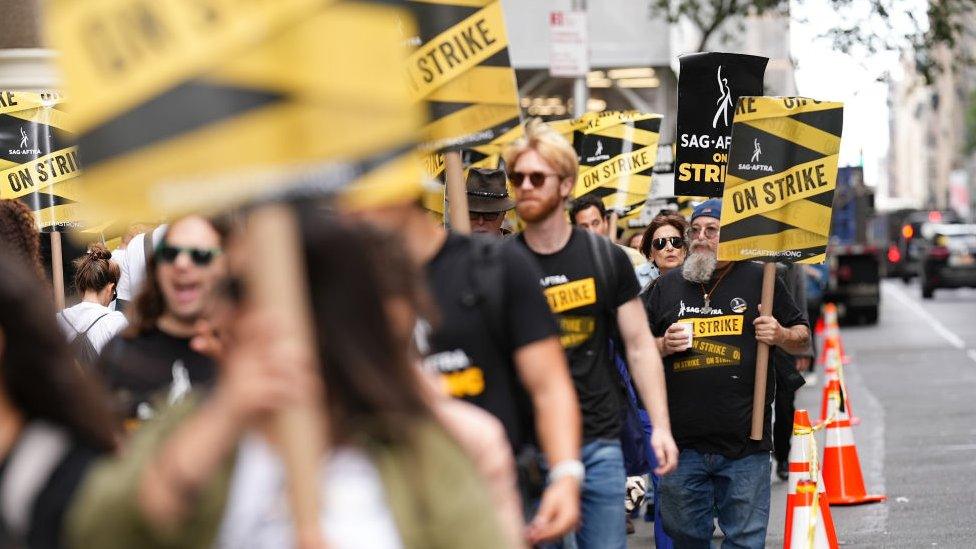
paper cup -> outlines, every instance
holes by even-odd
[[[693,324],[683,322],[678,324],[682,329],[684,333],[687,337],[687,345],[682,349],[685,350],[690,349],[692,345],[693,339]]]

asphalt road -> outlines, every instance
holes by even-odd
[[[852,362],[844,369],[853,410],[862,422],[853,429],[868,492],[888,495],[886,503],[851,507],[831,507],[839,541],[843,547],[949,547],[970,548],[976,546],[976,336],[976,289],[937,290],[933,300],[921,300],[919,286],[893,280],[883,282],[880,319],[876,326],[842,326],[841,337]],[[785,504],[785,484],[774,478],[767,547],[782,547]],[[814,386],[808,385],[797,392],[797,406],[811,410],[815,421],[819,411],[823,377]],[[653,547],[652,525],[636,519],[637,533],[629,537],[629,547]],[[817,447],[824,448],[821,434]]]

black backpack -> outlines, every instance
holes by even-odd
[[[86,368],[93,366],[97,361],[99,357],[98,351],[94,347],[87,335],[91,328],[100,320],[109,314],[108,312],[104,313],[96,318],[84,331],[80,331],[68,321],[63,311],[59,314],[65,322],[69,326],[77,333],[70,343],[73,355],[78,363],[82,366]]]

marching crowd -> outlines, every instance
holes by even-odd
[[[248,228],[241,216],[187,216],[158,227],[142,227],[115,253],[96,243],[73,264],[77,304],[55,311],[30,210],[16,201],[0,200],[0,546],[36,548],[227,547],[538,547],[624,548],[629,521],[646,495],[658,547],[710,547],[716,520],[727,548],[765,546],[772,468],[785,479],[794,392],[813,362],[806,293],[819,282],[798,266],[780,268],[771,315],[760,315],[762,265],[717,260],[722,202],[713,198],[698,205],[689,218],[663,211],[641,232],[616,244],[603,202],[589,197],[570,202],[579,166],[575,150],[561,135],[540,121],[530,121],[519,140],[504,150],[504,170],[469,169],[467,191],[473,237],[451,232],[431,216],[418,197],[396,204],[352,210],[312,203],[295,204],[313,336],[313,367],[282,343],[282,330],[249,295],[246,270],[261,263],[260,251],[244,246]],[[325,544],[293,529],[287,501],[287,477],[275,417],[299,403],[315,409],[326,441],[317,479]],[[758,343],[773,346],[762,440],[749,439]],[[513,208],[523,226],[513,235],[506,219]]]

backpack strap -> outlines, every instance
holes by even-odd
[[[86,337],[91,328],[100,320],[111,313],[110,312],[106,312],[99,316],[93,321],[91,323],[83,332],[79,332],[78,334]]]
[[[613,323],[615,320],[615,309],[611,304],[611,295],[617,284],[617,275],[612,254],[612,248],[613,244],[607,239],[589,231],[584,231],[588,238],[593,262],[600,282],[604,289],[604,306]]]
[[[32,421],[24,430],[8,458],[7,466],[0,484],[0,515],[7,531],[13,534],[14,539],[24,540],[30,529],[31,513],[35,499],[45,487],[52,473],[70,449],[70,439],[65,431],[46,422]]]
[[[509,351],[505,346],[505,298],[504,269],[501,258],[501,251],[504,241],[495,238],[470,236],[470,250],[471,264],[469,270],[471,290],[462,294],[462,304],[469,307],[477,307],[483,316],[491,338],[505,352]]]

